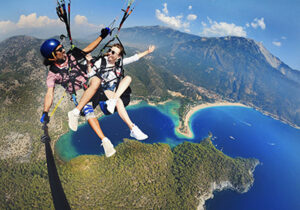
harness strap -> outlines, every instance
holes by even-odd
[[[101,59],[100,70],[97,74],[102,80],[104,84],[105,85],[115,80],[117,80],[116,84],[119,85],[121,78],[125,77],[124,76],[124,74],[123,63],[121,65],[117,63],[117,65],[113,67],[106,67],[107,63],[105,58],[103,56]],[[110,80],[105,80],[101,75],[105,72],[110,72],[113,71],[116,77]],[[117,73],[117,69],[119,68],[121,69],[120,74]],[[119,63],[124,62],[122,60]]]

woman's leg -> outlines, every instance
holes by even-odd
[[[119,98],[117,99],[117,103],[116,105],[118,113],[120,117],[126,124],[129,127],[130,131],[130,136],[133,137],[138,140],[144,140],[148,138],[148,136],[139,129],[138,126],[133,123],[130,118],[125,108],[123,101]],[[108,98],[112,97],[113,93],[112,91],[105,91],[105,93]]]
[[[132,80],[130,76],[125,76],[120,82],[117,89],[109,99],[107,102],[107,110],[111,113],[113,113],[115,109],[117,102],[118,98],[124,93],[129,86]]]
[[[129,76],[125,76],[120,82],[118,87],[112,98],[115,99],[120,98],[120,97],[125,91],[129,86],[132,80],[133,79]]]
[[[117,101],[116,105],[118,113],[121,119],[126,123],[130,130],[132,129],[133,125],[134,125],[129,117],[124,105],[121,99],[119,99],[121,98],[117,99]],[[114,97],[115,93],[109,90],[107,90],[105,91],[105,95],[106,95],[108,99],[112,99]]]
[[[129,116],[121,99],[119,98],[117,102],[117,105],[116,105],[118,113],[121,119],[126,123],[130,130],[132,130],[132,129],[134,125]]]

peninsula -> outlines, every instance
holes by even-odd
[[[168,144],[145,144],[135,141],[126,139],[116,147],[118,152],[111,158],[93,155],[85,155],[75,158],[68,162],[59,162],[58,171],[67,198],[72,209],[86,208],[92,209],[190,209],[203,208],[205,201],[211,197],[213,191],[229,188],[240,193],[247,192],[254,181],[253,172],[259,162],[255,159],[232,158],[225,155],[220,151],[216,149],[209,137],[198,143],[190,143],[186,142],[177,146],[172,150]],[[43,160],[33,163],[16,163],[0,160],[0,175],[5,178],[0,179],[1,188],[0,193],[0,209],[12,208],[53,208],[50,189],[48,181],[46,164]]]
[[[224,106],[239,106],[251,108],[241,103],[222,102],[216,102],[214,103],[206,103],[194,106],[190,108],[189,109],[183,118],[185,119],[182,121],[180,121],[179,126],[176,127],[176,132],[189,138],[193,138],[193,134],[191,130],[189,125],[191,116],[196,112],[202,109],[211,107]]]

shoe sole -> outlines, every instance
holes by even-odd
[[[139,139],[135,137],[130,135],[132,138],[136,138],[135,139],[140,141],[145,140],[149,137],[147,136],[144,138]]]
[[[72,114],[71,113],[68,113],[68,125],[69,125],[69,127],[72,131],[77,131],[78,126],[76,127],[76,129],[73,128],[73,126],[71,126],[71,124],[70,124],[70,118],[72,118]],[[70,117],[71,116],[71,117]]]
[[[116,150],[114,150],[114,152],[109,154],[104,154],[107,156],[105,157],[110,157],[114,155],[116,152]]]

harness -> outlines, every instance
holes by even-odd
[[[71,95],[76,95],[76,91],[75,87],[76,85],[80,87],[81,86],[85,89],[87,88],[86,83],[82,84],[82,81],[78,80],[77,78],[81,75],[84,79],[88,80],[87,76],[86,75],[86,66],[81,64],[82,63],[78,61],[81,60],[85,57],[83,57],[84,52],[77,48],[74,48],[74,49],[67,52],[68,62],[68,67],[60,68],[59,67],[55,65],[51,65],[49,70],[55,74],[59,73],[60,74],[62,78],[62,82],[61,84],[65,89],[68,93],[69,91]],[[68,90],[71,85],[72,89],[72,91]],[[82,51],[81,55],[78,51]],[[73,55],[74,59],[71,59]]]
[[[102,55],[101,60],[100,68],[96,69],[97,75],[101,80],[102,81],[101,86],[103,88],[108,87],[111,83],[111,82],[115,81],[116,87],[117,88],[120,82],[124,77],[123,59],[122,58],[118,60],[115,64],[115,66],[109,67],[107,67],[107,63],[105,57],[103,56]],[[109,76],[112,74],[109,72],[113,72],[115,77],[111,79],[109,79]]]

